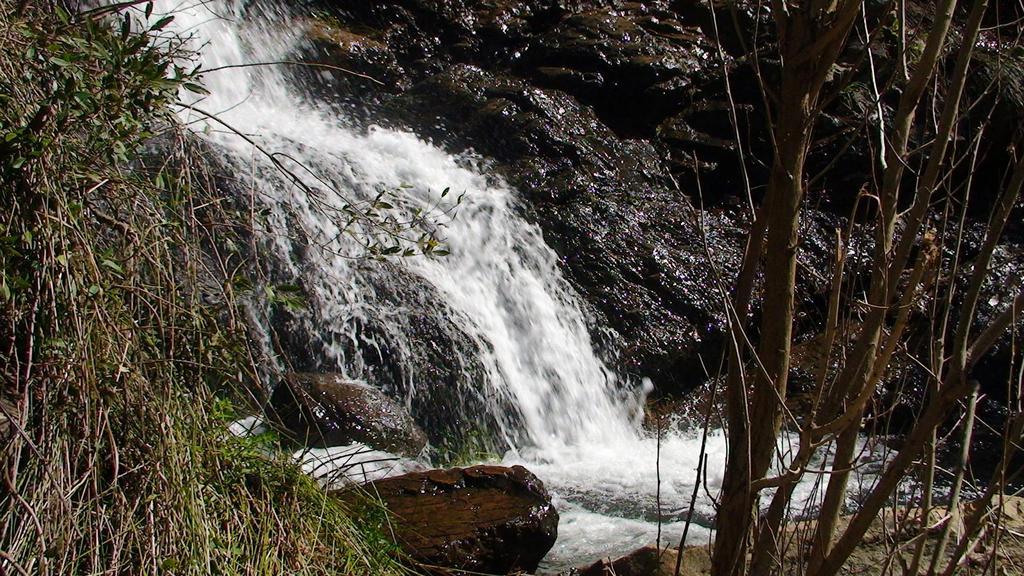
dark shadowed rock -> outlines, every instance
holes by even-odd
[[[367,382],[407,406],[439,455],[462,452],[470,442],[478,449],[501,454],[507,447],[495,432],[499,427],[495,415],[500,414],[505,421],[514,421],[516,414],[514,407],[486,395],[486,371],[482,363],[480,345],[457,325],[458,319],[437,289],[422,278],[388,261],[368,260],[354,264],[353,282],[358,284],[365,306],[358,314],[338,315],[335,308],[316,305],[295,309],[280,306],[274,307],[270,322],[277,343],[290,371],[315,373],[343,371],[352,378]],[[319,265],[312,250],[295,250],[293,256],[296,268],[311,269]],[[292,268],[286,265],[269,275],[278,282],[295,282]],[[276,266],[268,250],[262,260]],[[301,231],[292,230],[292,238],[301,238]],[[487,445],[478,447],[481,438],[489,439]]]
[[[558,515],[541,481],[523,467],[476,466],[468,468],[416,472],[373,482],[362,488],[382,500],[392,516],[392,525],[396,541],[413,560],[428,566],[494,574],[534,571],[557,538]],[[359,495],[354,491],[334,493],[347,500],[358,503]]]
[[[303,445],[317,447],[342,445],[357,441],[378,449],[402,455],[416,455],[426,446],[427,438],[404,409],[377,389],[364,384],[348,381],[336,374],[294,374],[288,374],[272,395],[271,407],[283,426]]]
[[[546,32],[530,40],[519,65],[542,84],[567,91],[595,109],[607,125],[622,133],[651,135],[651,128],[677,107],[695,79],[712,75],[719,62],[712,45],[697,27],[682,22],[673,11],[660,7],[656,3],[624,3],[619,10],[609,10],[605,7],[568,15]]]

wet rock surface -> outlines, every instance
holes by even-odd
[[[554,543],[557,537],[558,515],[542,482],[524,467],[475,466],[467,468],[418,472],[376,481],[362,488],[370,494],[381,499],[389,512],[396,542],[407,555],[427,569],[451,569],[493,574],[535,571],[540,561]],[[358,505],[360,496],[354,491],[334,493]]]
[[[338,374],[287,374],[284,380],[275,390],[271,398],[271,413],[291,434],[294,440],[304,446],[323,447],[342,445],[359,442],[374,448],[401,455],[416,456],[426,447],[427,437],[402,407],[378,390],[365,384],[348,381]]]
[[[659,391],[686,391],[701,380],[701,354],[715,358],[721,341],[722,295],[717,288],[720,279],[728,284],[738,265],[749,217],[721,72],[738,68],[731,54],[719,53],[706,34],[711,15],[699,6],[673,6],[666,2],[467,2],[456,0],[396,0],[376,3],[337,1],[320,3],[331,18],[321,19],[310,58],[333,57],[356,72],[392,78],[368,101],[375,123],[384,119],[432,139],[454,151],[471,149],[494,161],[493,169],[523,193],[523,212],[542,227],[546,241],[559,254],[567,276],[595,313],[594,336],[621,373],[652,378]],[[807,265],[817,270],[830,260],[833,217],[812,211]],[[360,46],[372,46],[372,55],[360,65]],[[812,297],[821,287],[809,280],[804,296]],[[345,85],[335,87],[344,100]]]
[[[745,46],[756,30],[765,31],[760,72],[771,83],[779,65],[771,57],[771,17],[758,2],[737,2],[733,11],[723,4],[694,1],[544,0],[529,2],[450,0],[316,0],[311,60],[334,59],[350,69],[382,79],[383,85],[335,75],[334,99],[355,101],[355,114],[415,131],[455,152],[471,149],[493,161],[493,170],[523,193],[522,211],[542,227],[545,239],[561,257],[564,272],[595,313],[594,335],[620,373],[651,377],[660,392],[685,392],[703,378],[700,359],[717,359],[721,341],[722,295],[717,289],[719,277],[728,285],[737,267],[749,218],[747,197],[761,195],[771,155],[759,83],[745,57]],[[873,125],[864,121],[880,111],[865,83],[856,79],[824,109],[808,165],[810,208],[802,224],[801,311],[795,330],[799,339],[821,330],[837,227],[841,230],[860,190],[870,187]],[[996,143],[979,155],[985,166],[1005,165],[1007,145],[1020,128],[1020,74],[1010,73],[991,102],[1000,121],[990,122],[985,140]],[[982,70],[969,84],[968,97],[976,100],[996,72],[979,53]],[[982,190],[999,190],[999,170],[978,170]],[[914,2],[907,4],[912,25],[927,25],[929,10]],[[865,56],[855,41],[839,63],[851,65]],[[887,73],[893,62],[883,49],[873,54],[881,74]],[[896,102],[882,101],[881,112],[888,122]],[[913,147],[931,138],[927,131],[914,135]],[[346,91],[352,82],[358,85],[355,100]],[[981,192],[975,207],[991,205]],[[737,131],[745,141],[742,150],[736,145]]]
[[[281,349],[287,371],[312,373],[337,371],[339,364],[350,377],[371,383],[414,413],[417,423],[428,435],[433,448],[440,452],[458,452],[469,442],[479,442],[479,438],[492,438],[493,445],[479,447],[496,453],[504,450],[500,435],[491,433],[497,429],[496,410],[507,420],[514,420],[517,413],[513,406],[495,406],[495,400],[484,397],[486,371],[481,361],[479,345],[457,325],[442,295],[424,280],[390,263],[373,260],[354,264],[353,282],[361,283],[359,292],[365,295],[363,306],[335,317],[327,313],[338,310],[316,304],[296,309],[278,306],[272,307],[270,319],[276,345]],[[291,266],[279,266],[269,269],[270,276],[281,282],[295,281]],[[292,265],[308,269],[320,264],[302,250],[297,250]],[[407,314],[394,314],[394,310],[407,310]],[[292,237],[300,237],[297,229]]]

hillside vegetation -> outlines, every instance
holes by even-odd
[[[47,3],[1,1],[0,14],[0,361],[2,367],[0,509],[0,573],[9,574],[258,574],[394,573],[399,571],[381,534],[383,518],[354,520],[290,461],[259,439],[239,439],[226,432],[233,415],[232,391],[248,389],[255,377],[249,349],[234,321],[236,298],[230,289],[205,281],[213,263],[204,248],[215,233],[221,242],[232,235],[231,223],[186,131],[174,116],[181,90],[202,91],[190,74],[191,58],[180,39],[163,31],[169,20],[143,23],[150,7],[140,2],[123,13],[109,8],[71,15]]]

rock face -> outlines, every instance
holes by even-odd
[[[397,542],[412,559],[430,567],[447,568],[492,574],[535,571],[540,561],[555,542],[557,535],[558,516],[541,481],[523,467],[476,466],[467,468],[418,472],[376,481],[364,487],[367,492],[382,500],[392,516],[392,525]],[[358,496],[352,491],[335,493],[350,502],[358,502]]]
[[[337,374],[302,374],[294,373],[286,376],[284,381],[278,386],[271,398],[272,411],[297,442],[305,446],[322,447],[361,442],[371,447],[401,455],[415,456],[423,450],[427,443],[427,438],[404,409],[377,389],[359,383],[347,381]]]
[[[720,344],[723,306],[716,285],[719,274],[727,284],[737,268],[749,215],[739,196],[742,186],[721,72],[736,66],[731,54],[719,54],[704,30],[712,20],[700,3],[620,2],[393,0],[372,3],[336,0],[321,3],[332,19],[313,28],[309,60],[330,61],[389,80],[376,88],[360,78],[337,78],[337,99],[350,98],[352,83],[359,84],[357,97],[377,122],[387,121],[431,138],[456,152],[470,148],[494,160],[494,169],[524,195],[523,212],[542,227],[546,242],[561,256],[563,271],[594,312],[593,337],[620,374],[650,377],[660,392],[684,392],[700,382],[700,355],[714,356]],[[808,244],[825,256],[803,264],[815,270],[830,261],[832,220],[812,221],[806,228],[818,237]],[[697,166],[709,206],[700,219],[693,200],[675,185],[694,191]],[[732,89],[738,97],[743,83],[736,78]]]
[[[763,191],[772,154],[759,84],[743,53],[755,30],[763,30],[763,54],[772,53],[771,18],[763,3],[746,0],[727,3],[692,0],[537,0],[525,3],[503,0],[308,0],[323,15],[311,28],[308,60],[333,62],[381,79],[383,86],[358,77],[335,74],[323,93],[353,104],[354,115],[412,130],[456,152],[472,149],[494,161],[493,168],[523,194],[523,212],[543,229],[545,239],[560,256],[563,271],[594,312],[595,338],[618,373],[650,377],[659,392],[685,392],[702,379],[700,356],[715,358],[720,348],[723,304],[716,286],[719,276],[728,286],[736,269],[748,220],[747,179],[754,199]],[[803,224],[799,279],[801,306],[796,332],[799,338],[819,331],[834,247],[834,229],[841,228],[860,189],[871,184],[871,136],[850,138],[878,108],[865,83],[856,80],[822,112],[808,164],[810,209]],[[983,212],[990,205],[984,191],[997,189],[1009,144],[1021,126],[1022,63],[1003,73],[982,50],[975,58],[979,67],[967,88],[972,101],[986,85],[1002,86],[993,103],[976,107],[985,114],[998,105],[983,142],[993,142],[974,174],[972,201]],[[929,3],[909,2],[910,22],[920,24],[932,10]],[[761,59],[761,76],[771,83],[777,77],[778,61]],[[840,60],[844,66],[864,58],[856,41]],[[896,103],[884,101],[882,114],[890,116]],[[876,55],[881,70],[890,65],[882,52]],[[915,133],[914,148],[932,136]],[[736,132],[743,136],[742,156],[735,142]],[[1007,15],[1015,10],[996,2]]]

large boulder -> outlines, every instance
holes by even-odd
[[[349,381],[336,374],[309,374],[293,373],[288,375],[271,396],[271,407],[278,420],[301,444],[313,447],[334,446],[360,442],[377,449],[401,455],[417,455],[426,447],[427,438],[404,409],[377,389],[362,383]]]
[[[363,487],[366,493],[382,500],[392,517],[392,527],[396,542],[411,559],[428,567],[452,569],[491,574],[505,574],[517,572],[533,572],[557,538],[558,515],[542,482],[524,467],[475,466],[468,468],[416,472],[375,481]],[[362,494],[354,488],[335,494],[357,506]]]

